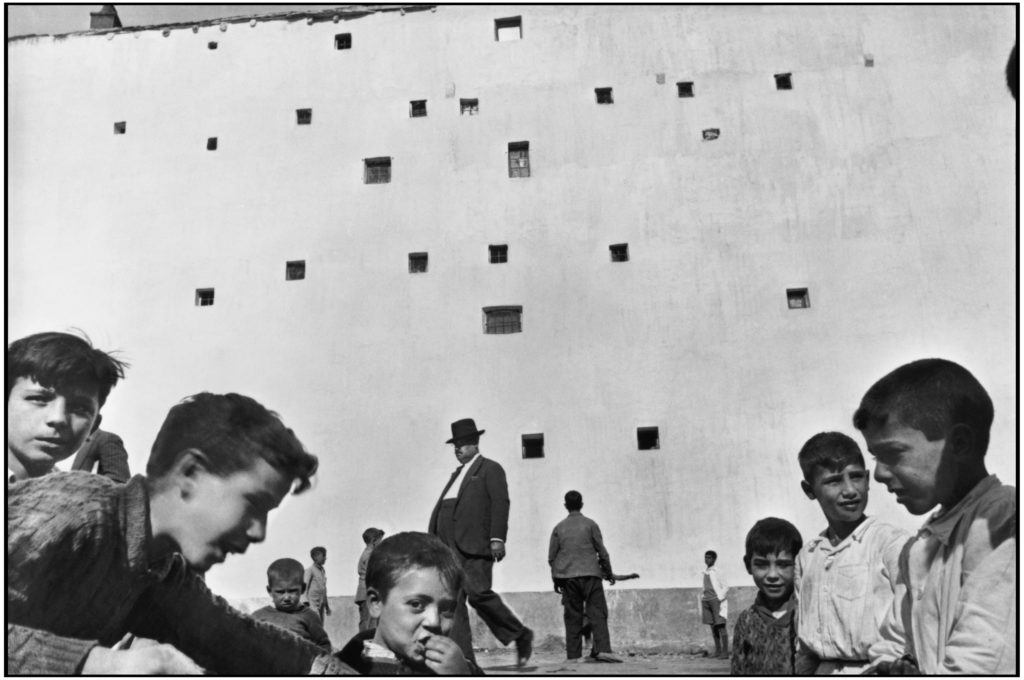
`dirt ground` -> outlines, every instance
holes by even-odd
[[[582,677],[603,675],[637,675],[641,676],[658,675],[695,675],[700,676],[729,675],[730,666],[728,660],[711,658],[702,655],[680,654],[649,654],[642,651],[617,651],[616,656],[623,659],[623,663],[606,663],[587,660],[582,663],[570,662],[566,659],[564,649],[539,648],[535,650],[530,662],[522,669],[515,667],[515,652],[511,646],[507,649],[476,651],[477,662],[487,675],[565,675]]]

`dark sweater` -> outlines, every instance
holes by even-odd
[[[733,632],[733,647],[731,661],[731,675],[793,675],[796,644],[796,617],[795,600],[791,597],[783,607],[785,612],[780,618],[775,618],[759,592],[752,607],[740,613]]]
[[[270,624],[260,623],[230,607],[226,601],[214,595],[178,553],[154,562],[146,552],[151,536],[148,495],[144,477],[136,476],[123,486],[91,473],[54,473],[8,486],[6,586],[7,673],[64,675],[77,673],[94,645],[112,646],[129,632],[173,645],[205,669],[220,674],[287,675],[347,671],[316,646]]]
[[[311,642],[327,652],[332,650],[331,643],[318,614],[311,610],[308,605],[303,603],[299,609],[291,612],[278,610],[272,605],[264,607],[252,613],[252,617],[258,621],[264,621],[286,630],[302,638]]]

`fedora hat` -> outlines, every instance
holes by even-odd
[[[445,442],[450,444],[457,441],[468,440],[470,439],[477,440],[486,430],[477,430],[474,420],[471,418],[466,418],[451,423],[452,438]]]

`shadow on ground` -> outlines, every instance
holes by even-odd
[[[622,659],[623,663],[605,663],[588,660],[581,663],[566,660],[564,649],[552,649],[545,647],[536,649],[528,664],[522,668],[515,667],[515,649],[481,650],[476,652],[476,660],[487,675],[573,675],[582,677],[600,675],[697,675],[701,676],[716,675],[729,675],[730,666],[728,659],[717,659],[698,654],[672,654],[650,653],[642,650],[630,651],[616,651],[616,655]]]

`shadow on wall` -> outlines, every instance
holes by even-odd
[[[713,646],[709,627],[701,623],[700,600],[702,588],[647,589],[620,589],[606,586],[605,591],[609,609],[609,627],[613,649],[617,651],[642,650],[652,653],[695,653]],[[564,628],[560,595],[550,592],[503,593],[502,597],[526,625],[534,630],[538,647],[564,648]],[[334,647],[339,649],[357,632],[358,612],[352,597],[330,597],[331,615],[326,617],[325,626]],[[756,594],[754,585],[729,588],[728,618],[730,631],[739,613],[751,605]],[[474,646],[480,649],[499,649],[503,647],[492,635],[483,622],[470,609]],[[249,613],[270,603],[268,597],[233,600],[230,604]]]

